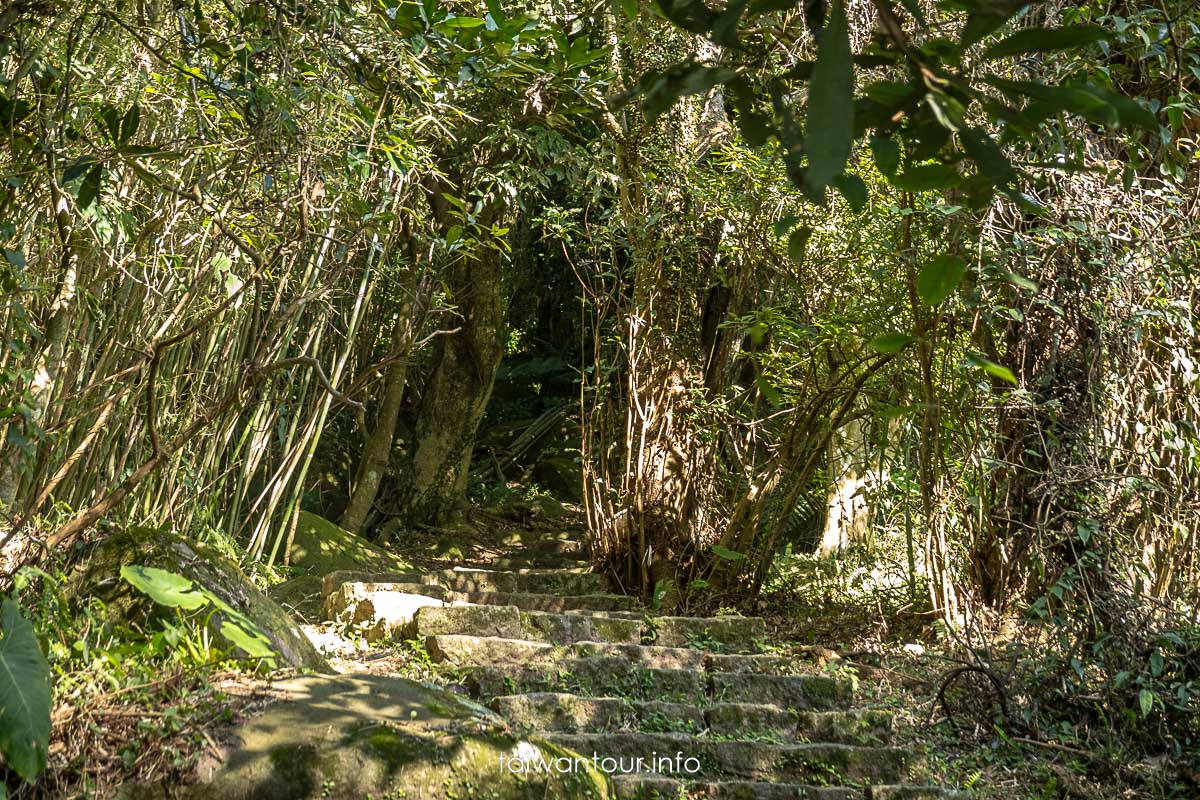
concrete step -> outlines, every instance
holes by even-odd
[[[503,695],[538,693],[566,693],[600,697],[612,697],[705,705],[707,692],[707,676],[693,671],[656,669],[634,665],[624,658],[591,657],[564,660],[543,664],[509,665],[504,664],[466,668],[463,682],[475,695],[484,701]]]
[[[647,764],[659,756],[693,758],[699,763],[700,771],[695,777],[719,778],[728,777],[761,782],[848,784],[859,783],[892,784],[903,782],[921,760],[911,750],[891,747],[869,747],[835,744],[771,744],[758,741],[718,741],[681,734],[621,732],[586,734],[549,733],[544,737],[550,742],[574,751],[588,758],[593,757],[618,759],[626,765],[635,764],[640,757]]]
[[[765,621],[758,617],[724,617],[706,618],[665,616],[652,618],[647,633],[647,643],[671,647],[692,647],[719,652],[742,653],[759,651],[767,637]]]
[[[457,568],[438,572],[431,575],[440,583],[456,591],[477,592],[481,591],[514,592],[567,595],[587,595],[604,593],[606,586],[603,578],[600,574],[550,569],[519,568],[509,571],[501,570],[466,568]]]
[[[595,732],[628,729],[644,729],[701,733],[705,726],[703,713],[697,706],[659,701],[631,701],[625,698],[609,697],[582,697],[566,693],[539,692],[493,697],[489,705],[516,728],[540,732]]]

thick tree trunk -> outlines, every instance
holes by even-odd
[[[446,282],[461,319],[459,332],[438,338],[432,367],[421,394],[400,495],[408,518],[411,522],[440,523],[452,516],[462,504],[477,430],[490,399],[504,344],[504,309],[501,275],[501,252],[494,248],[484,248],[474,259],[464,259],[451,268]]]

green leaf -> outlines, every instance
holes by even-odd
[[[805,225],[797,228],[790,234],[788,242],[788,255],[795,265],[800,266],[803,262],[805,256],[807,245],[811,237],[813,230],[811,227]]]
[[[250,658],[272,659],[277,655],[268,638],[244,617],[240,619],[223,620],[219,632],[235,645],[244,651]]]
[[[898,188],[905,191],[918,192],[929,191],[953,187],[961,183],[962,177],[952,165],[936,163],[909,167],[904,173],[888,176],[889,181]]]
[[[871,137],[870,142],[870,147],[877,167],[882,174],[886,176],[895,175],[899,167],[901,155],[899,144],[892,139],[877,137]]]
[[[987,373],[992,376],[1008,382],[1014,385],[1018,385],[1018,380],[1012,371],[1006,367],[988,359],[979,353],[972,352],[968,352],[966,360],[974,366],[981,368]]]
[[[0,752],[9,768],[25,780],[32,782],[46,765],[50,729],[51,693],[49,666],[39,646],[33,627],[21,614],[15,601],[5,598],[0,606]]]
[[[915,340],[914,336],[898,332],[894,332],[878,336],[870,341],[869,346],[877,352],[884,354],[894,354],[902,350]]]
[[[1139,706],[1143,717],[1148,716],[1153,707],[1154,699],[1154,695],[1151,690],[1144,688],[1139,691],[1138,698]]]
[[[834,178],[833,183],[851,207],[853,211],[858,212],[863,210],[866,206],[869,198],[869,194],[866,184],[857,176],[843,173]]]
[[[480,18],[465,16],[456,16],[445,19],[435,27],[449,29],[469,29],[484,26],[485,20]]]
[[[961,142],[966,153],[976,164],[980,172],[998,186],[1006,186],[1016,182],[1018,176],[1008,158],[989,134],[979,128],[965,128],[958,133]]]
[[[776,237],[782,237],[790,232],[798,221],[799,217],[795,215],[785,215],[774,223],[773,230]]]
[[[620,0],[621,9],[627,19],[632,20],[636,18],[638,11],[638,0]]]
[[[100,194],[103,175],[101,164],[95,164],[89,169],[80,186],[76,198],[80,209],[86,209],[95,203]]]
[[[929,305],[938,305],[954,292],[966,272],[966,261],[961,257],[943,254],[934,257],[922,267],[916,279],[916,290],[921,299]]]
[[[745,559],[745,555],[741,553],[724,547],[720,545],[714,545],[710,548],[714,554],[723,559],[735,562]]]
[[[843,0],[832,0],[828,21],[821,33],[817,60],[810,83],[807,110],[805,147],[808,158],[808,167],[805,177],[806,191],[813,200],[823,199],[825,187],[844,170],[851,148],[854,132],[854,72],[847,20]]]
[[[1058,28],[1035,27],[1019,30],[986,49],[983,57],[988,60],[1035,52],[1041,53],[1080,48],[1108,38],[1108,32],[1102,27],[1090,25],[1076,25],[1068,27]]]
[[[161,605],[189,609],[196,609],[209,604],[212,600],[206,593],[199,589],[193,581],[183,576],[161,569],[136,565],[123,566],[120,572],[123,579]]]

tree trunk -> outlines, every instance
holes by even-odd
[[[463,502],[476,433],[491,395],[504,344],[504,308],[501,277],[501,252],[493,247],[485,247],[473,258],[463,259],[449,270],[447,286],[461,318],[458,332],[438,338],[431,371],[424,384],[413,429],[413,439],[408,448],[408,465],[402,477],[401,497],[409,522],[440,524],[452,516]]]

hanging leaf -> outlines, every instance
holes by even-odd
[[[987,48],[984,53],[984,58],[990,60],[1028,53],[1041,53],[1080,48],[1107,39],[1109,34],[1104,28],[1092,25],[1076,25],[1062,28],[1033,27],[1020,30]]]
[[[76,198],[78,205],[81,209],[86,209],[95,203],[100,194],[103,175],[101,164],[95,164],[89,169],[80,185]]]
[[[49,666],[39,646],[33,627],[20,613],[16,602],[6,597],[0,605],[0,751],[7,766],[23,779],[32,782],[45,767],[50,733],[51,694]]]
[[[866,184],[857,176],[843,173],[834,178],[833,184],[847,201],[853,211],[858,212],[865,208],[869,199],[869,194]]]
[[[916,291],[924,302],[930,305],[938,305],[953,293],[965,274],[967,262],[961,257],[945,254],[934,257],[922,267],[916,279]]]
[[[789,237],[788,246],[788,251],[789,257],[797,267],[802,264],[805,256],[807,245],[813,232],[812,228],[805,225],[797,228],[793,230]]]
[[[854,138],[854,106],[853,102],[854,72],[848,26],[843,0],[832,0],[828,22],[821,33],[817,60],[810,83],[806,124],[805,148],[808,158],[808,169],[805,176],[805,191],[815,202],[823,200],[825,188],[844,170]]]
[[[870,341],[869,346],[877,352],[884,354],[891,354],[898,353],[915,340],[914,336],[898,332],[893,332],[876,337]]]
[[[714,545],[710,548],[714,554],[723,559],[735,562],[740,561],[745,559],[745,555],[736,551],[724,547],[720,545]]]
[[[222,621],[220,628],[220,633],[236,646],[240,648],[251,658],[274,660],[276,653],[267,637],[244,618],[239,620],[235,619]]]
[[[962,177],[953,165],[943,164],[924,164],[907,168],[904,173],[888,176],[889,181],[898,188],[905,191],[920,192],[948,188],[958,185],[962,181]]]
[[[882,174],[886,176],[895,175],[899,167],[901,156],[899,144],[892,139],[877,137],[872,137],[870,141],[870,147],[877,167]]]
[[[1147,717],[1153,708],[1154,699],[1154,695],[1151,690],[1143,688],[1139,691],[1138,698],[1139,706],[1143,717]]]
[[[987,374],[1015,385],[1020,384],[1014,374],[1009,368],[988,359],[981,354],[970,351],[967,355],[967,361],[975,366],[983,369]]]

